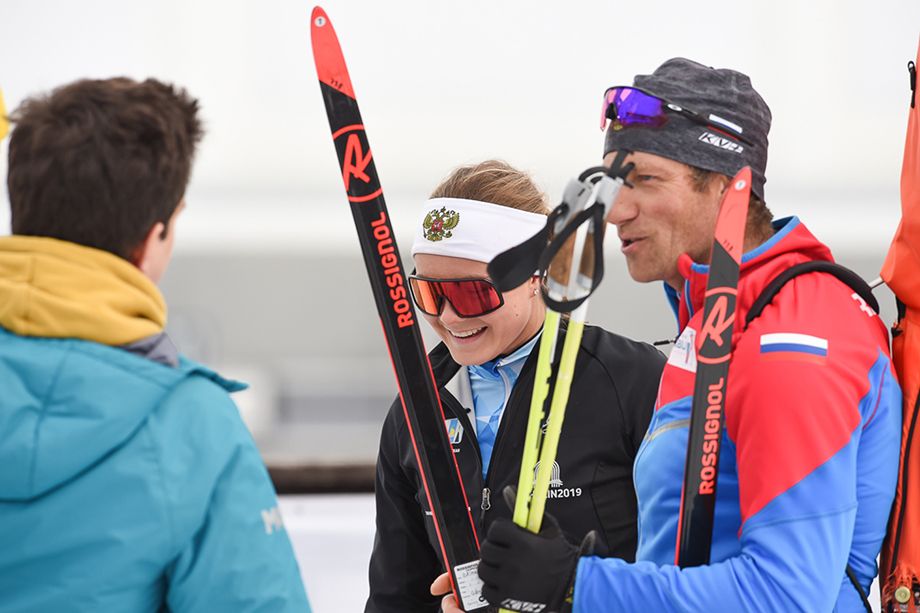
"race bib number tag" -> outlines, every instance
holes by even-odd
[[[696,331],[688,326],[676,341],[668,359],[667,363],[672,366],[691,372],[695,373],[697,369],[696,346]]]
[[[459,593],[460,604],[464,610],[471,611],[483,607],[487,604],[485,600],[482,596],[482,591],[483,583],[479,577],[478,572],[478,568],[479,560],[454,567],[455,574],[457,582],[456,588]]]

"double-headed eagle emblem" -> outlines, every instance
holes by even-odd
[[[440,209],[434,209],[427,214],[423,222],[423,234],[424,238],[430,241],[435,242],[452,237],[452,230],[456,228],[459,222],[460,217],[458,212],[441,207]]]

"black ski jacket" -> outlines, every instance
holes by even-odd
[[[569,540],[578,543],[589,530],[597,530],[609,554],[633,562],[637,544],[637,510],[632,475],[633,461],[650,421],[665,358],[655,347],[586,325],[580,349],[545,511],[555,516]],[[383,425],[376,474],[376,535],[370,563],[370,593],[365,613],[425,613],[439,611],[440,598],[429,595],[430,584],[443,570],[432,519],[423,490],[399,399],[394,401]],[[482,540],[493,520],[512,516],[500,493],[505,486],[517,484],[538,351],[536,347],[526,361],[505,408],[485,483],[482,477],[480,450],[468,412],[450,390],[464,370],[452,359],[445,345],[439,344],[429,355],[446,417],[459,419],[463,432],[452,444]]]

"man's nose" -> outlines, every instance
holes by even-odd
[[[638,212],[638,208],[635,201],[635,197],[630,193],[632,189],[624,185],[620,190],[607,216],[606,221],[611,224],[618,225],[629,221],[637,216]]]

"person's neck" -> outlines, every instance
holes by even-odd
[[[771,224],[766,226],[759,226],[755,228],[747,227],[745,231],[745,238],[742,253],[747,253],[756,249],[772,238],[775,233],[774,229]],[[684,283],[684,278],[678,273],[673,277],[664,281],[673,289],[678,292],[682,291]],[[711,264],[711,251],[705,260],[707,265]]]
[[[747,227],[746,229],[743,249],[743,253],[747,253],[759,247],[772,238],[775,233],[775,229],[770,224],[765,226],[759,226],[755,228]]]
[[[545,311],[543,315],[531,322],[525,329],[520,336],[520,342],[515,344],[514,347],[499,355],[489,362],[497,362],[513,354],[529,342],[542,330],[545,319]]]

